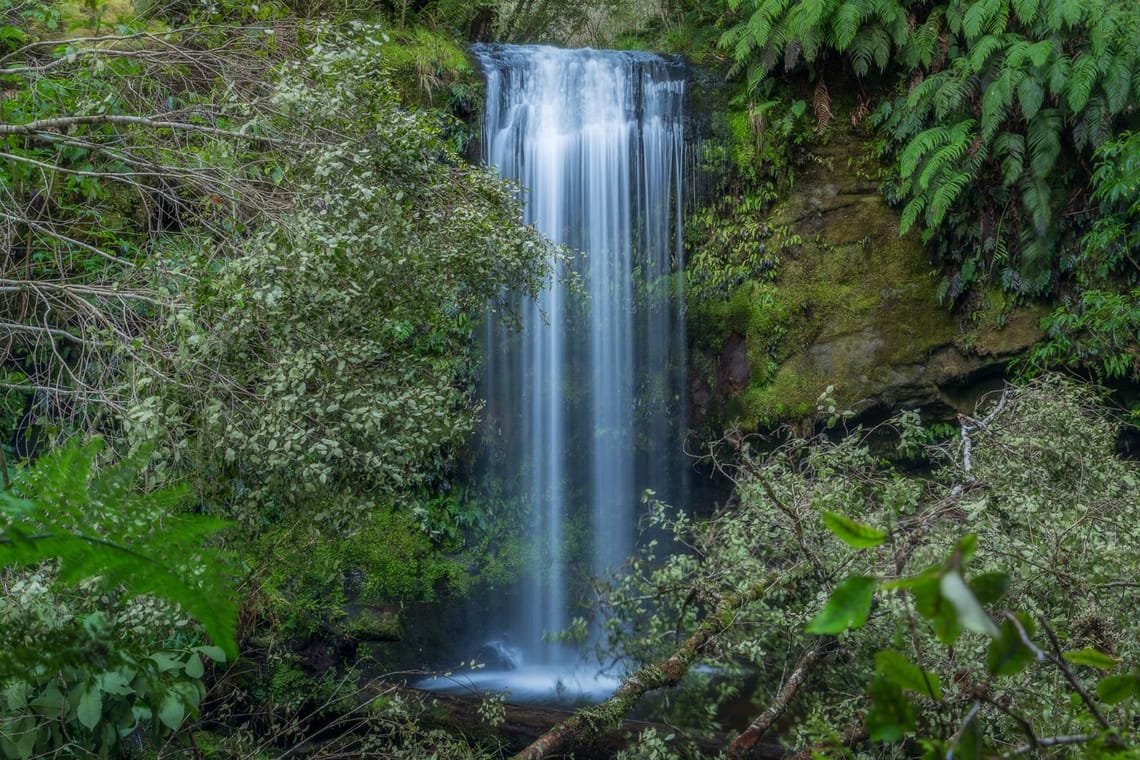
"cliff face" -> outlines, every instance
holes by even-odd
[[[693,366],[691,398],[695,426],[714,430],[734,423],[747,430],[802,420],[815,414],[819,396],[831,385],[835,405],[871,417],[900,408],[919,408],[938,418],[967,408],[1002,375],[1006,364],[1040,337],[1040,312],[1025,308],[1005,314],[998,293],[981,298],[968,316],[952,313],[938,303],[936,266],[915,237],[899,237],[899,214],[881,197],[867,137],[845,126],[831,128],[824,144],[814,149],[805,165],[796,171],[795,184],[767,212],[763,224],[768,265],[719,300],[690,303]]]

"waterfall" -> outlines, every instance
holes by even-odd
[[[484,159],[522,188],[525,220],[576,254],[558,266],[536,302],[520,302],[515,320],[490,316],[486,326],[486,359],[482,391],[488,402],[483,442],[486,474],[500,483],[504,494],[528,505],[527,569],[504,626],[528,663],[565,664],[572,655],[543,638],[569,625],[573,600],[585,594],[589,577],[611,577],[633,551],[643,491],[651,489],[664,499],[682,499],[686,471],[681,442],[685,427],[685,343],[683,315],[681,224],[683,174],[685,70],[682,64],[649,53],[559,49],[539,46],[479,45],[473,49],[488,79],[483,137]]]

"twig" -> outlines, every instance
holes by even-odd
[[[1002,758],[1010,758],[1019,755],[1026,754],[1040,747],[1048,747],[1069,745],[1086,743],[1097,738],[1096,734],[1077,734],[1073,735],[1040,738],[1036,740],[1036,746],[1028,743],[1018,747],[1001,755]]]
[[[1109,723],[1065,660],[1058,639],[1046,621],[1042,618],[1041,623],[1055,653],[1051,658],[1055,663],[1097,721],[1106,731],[1114,731],[1113,726]]]

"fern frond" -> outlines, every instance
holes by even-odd
[[[1067,92],[1072,74],[1072,61],[1066,54],[1060,53],[1053,61],[1049,68],[1048,79],[1050,93],[1054,96],[1059,98],[1064,96]]]
[[[938,121],[945,121],[953,114],[961,110],[968,100],[972,98],[978,87],[979,81],[975,74],[962,77],[950,78],[939,92],[935,95],[935,111]]]
[[[203,550],[204,541],[225,526],[218,520],[172,515],[171,510],[186,500],[186,488],[167,488],[147,493],[140,491],[138,476],[150,452],[139,453],[93,475],[95,460],[103,445],[96,438],[85,445],[70,443],[42,457],[33,468],[18,476],[0,501],[0,565],[36,565],[48,560],[57,561],[59,582],[70,583],[97,578],[106,586],[120,588],[129,595],[151,594],[176,604],[200,622],[212,639],[232,658],[236,655],[235,628],[236,607],[219,554]]]
[[[1112,119],[1104,99],[1099,96],[1094,96],[1090,100],[1073,129],[1074,142],[1079,150],[1096,149],[1110,138],[1112,134]]]
[[[1038,113],[1044,101],[1045,91],[1041,83],[1032,74],[1022,78],[1017,86],[1017,94],[1019,107],[1023,118],[1027,121],[1032,120]]]
[[[933,180],[962,159],[972,142],[972,135],[965,131],[956,132],[953,139],[944,146],[930,155],[925,164],[917,180],[917,186],[922,190],[928,189],[931,185]]]
[[[966,135],[972,128],[975,122],[967,120],[951,126],[936,127],[925,130],[912,138],[900,155],[899,164],[900,177],[905,180],[909,180],[913,175],[919,164],[926,156],[946,146],[955,144],[968,145],[969,139]]]
[[[994,27],[994,22],[999,18],[1001,9],[1004,4],[1002,0],[975,0],[965,12],[962,21],[962,29],[968,41],[974,40],[983,34],[991,31]]]
[[[905,58],[908,65],[912,67],[929,67],[933,60],[941,30],[942,10],[939,8],[932,12],[923,24],[919,25],[908,38]]]
[[[1070,28],[1079,23],[1082,17],[1082,9],[1081,0],[1048,0],[1048,22],[1051,29],[1055,31],[1059,31],[1064,28]]]
[[[965,171],[952,176],[940,184],[934,194],[927,211],[927,220],[930,227],[935,228],[942,224],[947,213],[961,194],[973,181],[973,174]]]
[[[1072,112],[1078,113],[1086,107],[1099,73],[1099,69],[1096,60],[1091,54],[1086,53],[1078,56],[1073,65],[1072,73],[1067,90],[1067,99]]]
[[[986,35],[974,43],[970,50],[966,59],[971,72],[978,73],[982,71],[990,61],[991,56],[1004,49],[1005,45],[1000,37],[995,35]]]
[[[1024,171],[1025,161],[1025,140],[1023,135],[1015,133],[1006,132],[998,136],[994,142],[994,155],[1001,163],[1003,185],[1007,187],[1013,186],[1020,178]]]
[[[1048,235],[1053,216],[1053,201],[1049,185],[1042,177],[1026,174],[1020,185],[1022,205],[1032,222],[1033,228],[1038,238],[1044,238]]]
[[[853,42],[863,20],[863,10],[859,2],[848,0],[837,9],[831,20],[831,39],[835,49],[844,53]]]
[[[1030,158],[1030,166],[1034,177],[1044,178],[1051,172],[1060,154],[1060,131],[1062,127],[1062,118],[1058,109],[1042,109],[1029,124],[1027,132],[1027,145]]]
[[[1015,15],[1021,23],[1027,26],[1032,26],[1036,21],[1041,5],[1040,0],[1013,0],[1012,4]]]
[[[918,195],[906,204],[901,215],[900,226],[900,234],[906,234],[924,211],[926,204],[926,195]]]
[[[1129,104],[1133,73],[1132,69],[1122,56],[1113,59],[1105,71],[1102,85],[1109,113],[1113,115],[1120,114]]]

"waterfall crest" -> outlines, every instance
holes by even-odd
[[[539,46],[479,45],[473,49],[488,78],[483,134],[484,159],[522,187],[526,219],[555,241],[582,253],[570,259],[574,287],[561,275],[552,276],[537,302],[519,304],[520,325],[488,318],[483,393],[488,402],[484,438],[486,474],[502,483],[503,493],[529,505],[528,567],[505,626],[527,663],[564,664],[571,655],[542,637],[569,625],[573,599],[585,593],[589,577],[610,577],[633,550],[643,491],[650,488],[665,500],[683,499],[686,470],[680,443],[685,430],[685,343],[683,313],[681,218],[683,181],[685,70],[682,64],[649,53],[559,49]]]

